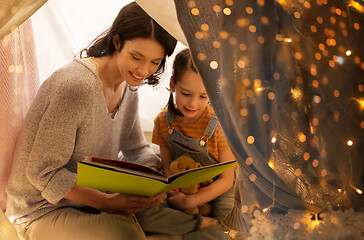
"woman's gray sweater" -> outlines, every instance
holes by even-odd
[[[72,188],[76,184],[77,172],[77,163],[87,156],[116,159],[120,150],[127,161],[135,162],[149,166],[160,167],[161,162],[145,140],[139,120],[138,109],[138,92],[127,87],[115,116],[111,117],[108,111],[104,97],[101,82],[97,75],[85,60],[76,59],[56,72],[42,84],[33,103],[28,112],[17,142],[15,151],[12,171],[7,188],[7,205],[6,214],[11,221],[22,223],[29,222],[55,209],[65,206],[80,206],[79,204],[63,198]]]

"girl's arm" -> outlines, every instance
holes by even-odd
[[[186,195],[182,193],[178,192],[170,192],[173,196],[169,198],[171,204],[177,208],[182,209],[190,208],[194,207],[199,206],[212,200],[218,197],[227,191],[233,186],[234,176],[234,168],[230,168],[219,175],[219,178],[213,182],[209,185],[200,189],[197,193],[190,195]],[[219,163],[230,161],[235,159],[233,154],[230,150],[225,150],[219,153]]]
[[[166,198],[166,193],[159,194],[153,197],[146,197],[142,196],[132,195],[113,193],[110,194],[99,191],[95,189],[75,185],[68,194],[66,194],[64,198],[76,202],[89,206],[93,207],[101,211],[118,214],[125,214],[129,215],[134,213],[145,208],[157,206]]]
[[[169,147],[162,147],[161,145],[160,150],[160,155],[163,167],[163,171],[165,176],[169,177],[170,176],[173,174],[171,170],[170,169],[170,164],[172,161],[172,156]]]

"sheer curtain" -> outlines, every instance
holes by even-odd
[[[36,93],[39,86],[53,71],[72,60],[79,50],[105,29],[116,15],[119,8],[125,4],[114,1],[109,1],[112,6],[96,7],[101,4],[91,0],[86,6],[84,1],[67,2],[54,0],[44,4],[47,1],[5,0],[0,6],[0,79],[1,83],[0,90],[0,132],[2,137],[0,141],[0,208],[5,209],[6,201],[5,186],[11,170],[12,160],[16,138],[27,111]],[[96,24],[90,19],[101,10],[108,17],[104,17]],[[93,9],[76,14],[82,7],[88,7]]]
[[[364,21],[362,1],[337,1],[263,0],[250,1],[240,0],[204,0],[192,1],[174,0],[176,15],[208,93],[210,100],[239,164],[238,175],[235,187],[235,208],[224,221],[227,226],[240,232],[238,238],[244,239],[248,237],[255,211],[277,213],[285,213],[291,209],[307,209],[314,214],[322,211],[353,208],[357,210],[364,208],[364,198],[360,195],[364,180],[364,114],[364,50],[362,46]]]
[[[17,136],[27,111],[35,95],[39,85],[38,68],[35,55],[34,43],[31,22],[28,20],[14,31],[2,39],[0,43],[0,76],[1,74],[0,99],[1,104],[0,107],[0,133],[1,137],[0,144],[0,198],[1,208],[5,209],[6,196],[5,193],[5,185],[11,170],[13,153]]]

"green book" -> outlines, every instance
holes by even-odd
[[[204,182],[216,176],[237,164],[236,160],[227,162],[215,164],[189,170],[175,174],[169,177],[166,177],[161,173],[153,169],[139,164],[123,161],[90,157],[86,157],[86,159],[78,163],[77,176],[77,184],[81,186],[93,188],[101,190],[126,194],[131,194],[149,196],[153,196],[160,193],[198,183]]]

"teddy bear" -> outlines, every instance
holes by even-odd
[[[179,157],[175,160],[171,162],[170,167],[171,171],[175,174],[179,172],[185,171],[187,170],[201,167],[201,164],[193,160],[191,156],[187,153],[185,153]],[[203,216],[208,216],[211,212],[211,205],[208,203],[206,203],[202,205],[197,207],[186,209],[183,211],[188,214],[193,215],[199,214]],[[183,187],[177,190],[187,195],[193,194],[197,192],[200,187],[201,186],[205,186],[212,182],[214,180],[210,180],[203,183],[190,185],[190,186]]]

